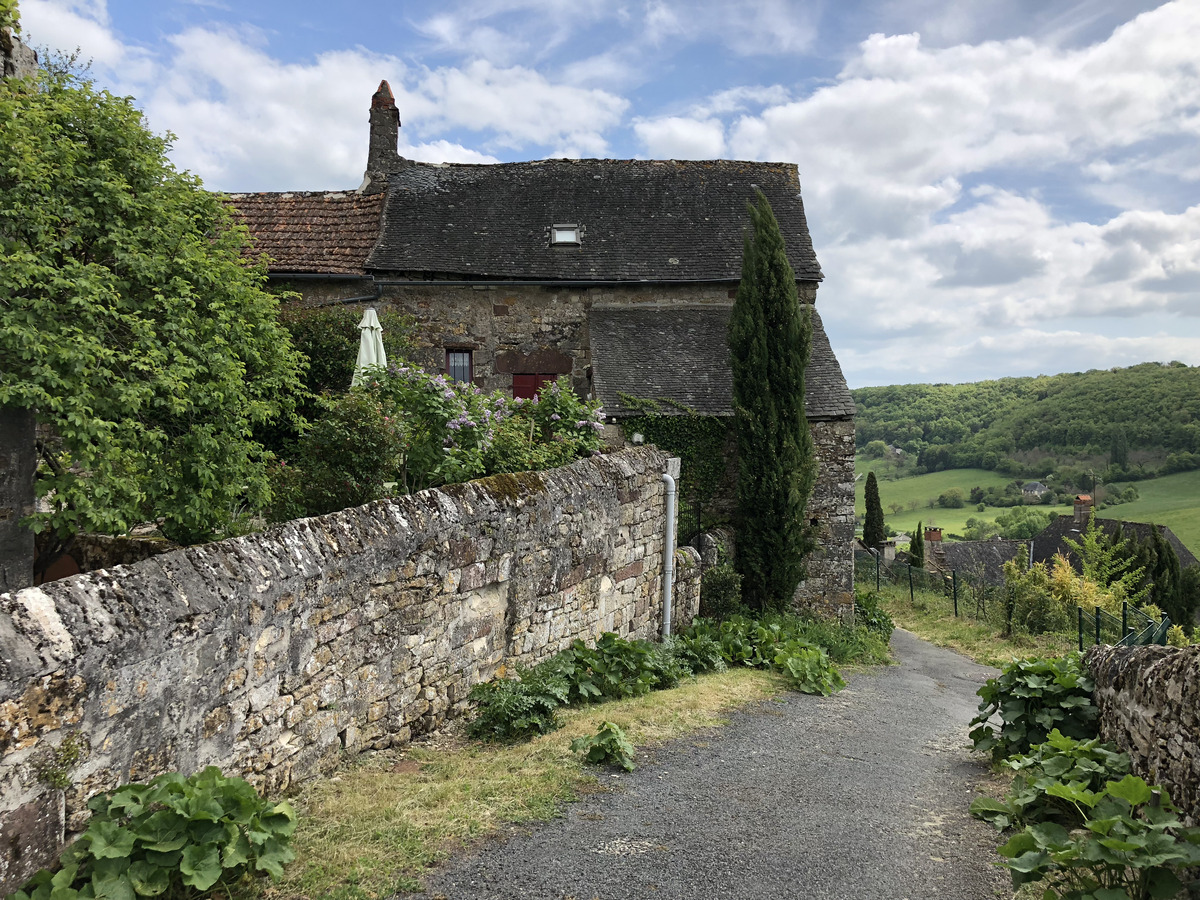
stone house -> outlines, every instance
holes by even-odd
[[[795,164],[735,161],[551,160],[487,165],[418,163],[398,156],[399,116],[389,86],[383,81],[372,99],[367,173],[357,191],[245,193],[228,198],[262,251],[271,258],[271,280],[301,294],[306,307],[346,303],[394,309],[414,317],[413,361],[489,391],[499,389],[529,398],[547,381],[567,375],[578,394],[601,398],[610,426],[632,413],[620,396],[672,400],[706,415],[732,415],[726,330],[740,275],[747,202],[758,188],[768,197],[781,226],[802,301],[812,306],[822,274],[810,240]],[[820,475],[808,513],[822,537],[800,596],[840,614],[852,611],[854,404],[818,314],[813,307],[814,336],[805,400],[820,458]]]

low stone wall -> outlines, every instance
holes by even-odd
[[[1200,822],[1200,645],[1186,648],[1148,647],[1094,647],[1085,659],[1095,681],[1095,698],[1100,710],[1100,731],[1105,740],[1113,742],[1130,755],[1135,773],[1166,788],[1172,799],[1192,825]]]
[[[516,664],[532,665],[573,641],[613,631],[628,637],[651,637],[660,632],[665,455],[647,447],[579,462],[550,472],[502,475],[283,525],[259,534],[185,550],[0,596],[0,896],[42,863],[64,834],[84,826],[89,795],[169,770],[192,772],[214,763],[274,794],[301,778],[332,769],[346,753],[398,744],[468,710],[469,689]],[[693,555],[678,554],[675,627],[686,625],[698,608],[699,568]],[[55,749],[79,740],[88,747],[78,765],[66,765]],[[46,774],[57,770],[72,783],[64,795],[46,784]]]

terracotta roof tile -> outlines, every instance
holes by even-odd
[[[272,258],[270,268],[273,273],[365,274],[364,264],[378,237],[384,195],[360,195],[350,191],[328,191],[324,192],[269,192],[230,194],[225,198],[239,220],[248,227],[256,249]]]

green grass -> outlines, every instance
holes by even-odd
[[[911,531],[920,520],[926,525],[935,524],[947,531],[961,532],[968,517],[986,515],[995,516],[996,510],[981,514],[971,504],[959,509],[945,509],[931,505],[944,492],[952,488],[960,488],[966,497],[973,487],[1002,487],[1014,480],[998,473],[980,469],[955,469],[894,480],[878,479],[880,494],[886,524],[898,531]],[[865,475],[856,482],[856,513],[860,516],[865,515]],[[864,461],[865,465],[856,464],[856,473],[865,473],[875,461]],[[901,512],[893,512],[891,504],[898,504],[904,508]]]
[[[1192,471],[1134,483],[1140,495],[1140,500],[1101,510],[1100,516],[1138,522],[1147,522],[1168,526],[1195,555],[1200,556],[1200,471]]]
[[[883,476],[895,470],[889,462],[878,460],[858,460],[855,473],[864,475],[856,484],[856,514],[865,515],[864,491],[866,471],[876,470],[886,524],[898,532],[911,532],[919,520],[926,525],[935,525],[950,533],[962,533],[967,519],[973,517],[993,520],[1004,509],[989,507],[981,513],[971,503],[960,509],[946,509],[930,505],[944,491],[957,487],[967,495],[972,487],[1004,486],[1014,479],[990,471],[978,469],[957,469],[891,480]],[[1200,470],[1133,483],[1140,495],[1140,500],[1100,510],[1101,517],[1167,525],[1195,555],[1200,556]],[[1074,512],[1071,506],[1037,507],[1043,511],[1069,515]],[[890,509],[890,504],[899,504],[905,508],[897,513]],[[1123,489],[1125,484],[1111,486]]]
[[[999,625],[969,617],[965,614],[969,601],[965,590],[960,598],[960,616],[955,618],[951,601],[939,592],[916,590],[912,602],[906,585],[885,585],[880,590],[881,603],[898,626],[935,645],[954,650],[984,665],[999,667],[1017,657],[1060,655],[1074,649],[1072,636],[1056,634],[1003,636]],[[873,589],[873,584],[860,583],[860,587]]]

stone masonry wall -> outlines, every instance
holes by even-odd
[[[469,689],[517,664],[532,665],[579,637],[590,640],[607,630],[629,637],[650,637],[660,632],[665,454],[647,447],[578,462],[550,472],[498,476],[286,524],[262,533],[181,551],[0,596],[0,896],[38,867],[67,832],[83,827],[89,795],[169,770],[192,772],[213,763],[275,794],[297,779],[332,769],[345,753],[395,745],[467,711]],[[54,750],[74,735],[90,748],[69,772],[72,786],[64,796],[38,779],[38,770],[55,765]],[[684,626],[697,611],[699,567],[687,551],[678,555],[675,627]]]
[[[817,420],[809,422],[818,461],[818,477],[806,511],[810,523],[817,531],[817,546],[807,559],[808,577],[797,587],[796,598],[797,604],[849,621],[854,611],[853,578],[853,543],[855,535],[854,488],[854,424],[852,420]]]
[[[571,375],[574,390],[582,396],[591,395],[590,371],[591,361],[587,310],[594,307],[730,305],[737,289],[724,283],[591,287],[522,286],[483,282],[466,286],[412,285],[381,285],[383,297],[378,305],[414,316],[415,330],[410,358],[420,366],[444,372],[446,348],[473,350],[474,382],[485,390],[512,390],[512,373]],[[800,284],[801,297],[810,303],[815,297],[816,285]]]
[[[1186,648],[1101,646],[1093,648],[1085,659],[1095,681],[1095,698],[1100,710],[1100,730],[1103,738],[1114,743],[1131,756],[1135,774],[1164,787],[1190,824],[1200,824],[1200,707],[1200,645]]]

